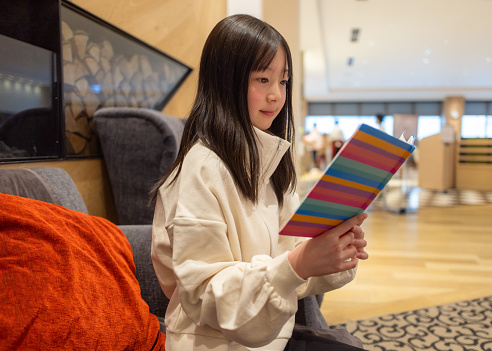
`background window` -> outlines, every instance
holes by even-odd
[[[487,124],[492,125],[492,116],[478,115],[463,115],[461,122],[461,138],[479,138],[492,137],[492,126],[487,127]]]
[[[429,116],[423,115],[418,117],[418,122],[417,139],[420,140],[429,136],[434,135],[440,133],[442,121],[440,116]]]
[[[309,133],[315,124],[320,133],[325,134],[330,134],[334,127],[336,120],[339,124],[339,127],[343,132],[345,139],[350,138],[356,130],[359,125],[363,123],[371,126],[377,129],[380,129],[375,116],[307,116],[305,119],[304,132]],[[394,125],[394,121],[393,116],[386,116],[383,120],[383,128],[386,133],[393,135]]]

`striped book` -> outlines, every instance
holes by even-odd
[[[314,237],[336,226],[342,222],[358,214],[364,212],[415,149],[413,145],[367,125],[362,124],[340,150],[327,168],[323,175],[314,186],[290,220],[280,231],[282,235]]]

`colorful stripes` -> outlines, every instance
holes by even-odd
[[[363,124],[358,129],[336,156],[322,177],[311,191],[287,224],[279,234],[288,235],[314,237],[334,227],[340,223],[366,210],[372,202],[413,151],[415,147],[381,131]]]

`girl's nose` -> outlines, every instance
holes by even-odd
[[[281,95],[280,87],[275,84],[274,83],[270,89],[267,97],[269,101],[276,101],[280,99]]]

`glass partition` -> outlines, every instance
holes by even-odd
[[[54,53],[50,51],[34,45],[5,36],[0,34],[0,46],[2,50],[0,57],[0,160],[10,160],[15,159],[55,157],[59,156],[60,143],[58,122],[54,108],[53,98],[55,89],[54,76]]]

